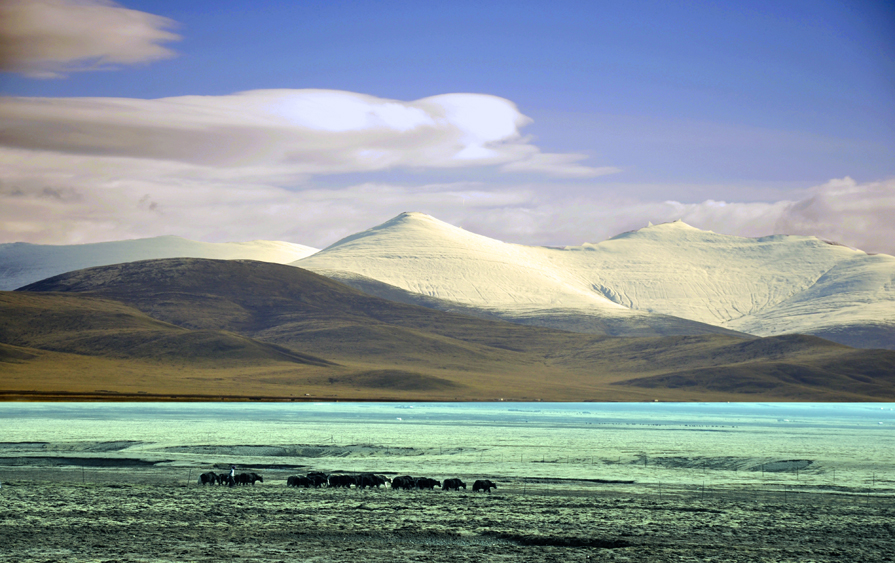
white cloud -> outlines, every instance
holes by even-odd
[[[772,202],[728,202],[708,200],[698,203],[687,204],[674,201],[639,204],[624,207],[623,216],[629,221],[628,228],[640,228],[647,219],[655,223],[681,219],[692,226],[720,233],[752,237],[780,234],[813,236],[873,253],[895,254],[895,179],[860,184],[850,177],[836,179],[804,191],[798,199]]]
[[[458,183],[405,187],[366,183],[350,188],[327,189],[313,183],[316,176],[397,169],[439,171],[476,167],[478,175],[499,173],[501,166],[518,163],[543,177],[596,175],[603,172],[580,164],[580,155],[545,155],[518,131],[530,121],[508,100],[488,95],[452,94],[405,102],[340,91],[312,90],[264,90],[224,96],[190,96],[152,100],[112,98],[0,98],[0,237],[0,241],[71,243],[171,233],[206,240],[261,238],[279,238],[321,247],[333,241],[328,236],[343,236],[410,208],[419,208],[457,222],[471,209],[522,205],[533,197],[530,190],[497,191],[482,184]]]
[[[542,154],[518,129],[530,121],[507,99],[481,94],[449,94],[405,102],[340,91],[314,90],[259,90],[224,96],[189,96],[151,100],[112,98],[0,98],[0,117],[4,122],[0,144],[15,149],[71,155],[76,154],[91,159],[118,157],[147,159],[194,168],[192,173],[203,167],[211,178],[218,175],[264,177],[297,183],[311,175],[366,172],[396,168],[455,168],[481,166],[518,165],[520,170],[563,176],[599,175],[605,171],[578,164],[579,155]]]
[[[629,230],[679,219],[701,229],[742,236],[781,234],[813,235],[872,252],[895,254],[895,227],[889,219],[895,215],[895,184],[893,180],[859,184],[847,178],[806,190],[795,201],[682,203],[675,201],[638,201],[624,196],[584,195],[565,197],[549,183],[497,188],[486,182],[460,182],[406,186],[369,182],[338,188],[308,186],[298,192],[260,181],[229,178],[225,173],[213,178],[178,164],[159,165],[156,161],[125,158],[96,160],[93,170],[70,171],[83,157],[32,153],[20,150],[19,158],[30,160],[30,168],[0,167],[0,242],[22,241],[61,244],[174,234],[198,240],[223,241],[262,239],[285,240],[322,248],[343,237],[371,227],[404,211],[421,211],[468,230],[505,241],[526,244],[563,246],[599,241]]]
[[[622,200],[594,202],[589,205],[579,201],[577,205],[562,204],[569,216],[563,220],[569,226],[588,219],[599,227],[592,230],[592,236],[574,240],[595,242],[625,231],[644,227],[648,221],[656,223],[673,221],[679,219],[695,227],[720,233],[751,237],[784,234],[813,236],[873,253],[895,254],[895,179],[862,183],[848,177],[833,180],[802,192],[797,199],[768,202],[728,202],[709,200],[697,203],[682,203],[677,201],[649,202]],[[546,222],[556,222],[563,212],[557,209]],[[572,210],[585,207],[585,212]]]
[[[319,90],[263,90],[224,96],[191,96],[153,100],[101,98],[53,99],[0,97],[0,242],[72,243],[171,234],[204,240],[280,239],[320,247],[408,210],[422,211],[475,232],[503,240],[528,244],[569,245],[598,241],[647,224],[681,219],[699,228],[743,236],[779,234],[813,235],[868,251],[895,254],[895,180],[861,183],[845,177],[771,202],[649,201],[657,186],[646,190],[620,183],[592,185],[551,182],[545,176],[579,179],[617,172],[613,167],[594,168],[581,164],[583,155],[544,153],[519,131],[529,120],[508,99],[476,94],[452,94],[405,102],[346,92]],[[502,174],[500,183],[461,181],[405,186],[363,180],[365,173],[396,169],[420,171],[456,178],[458,169],[478,169],[464,177],[480,179]],[[355,173],[361,178],[349,187],[325,187],[315,176]],[[724,186],[724,193],[752,193],[748,187]],[[690,187],[665,187],[665,191],[694,193]],[[527,184],[512,184],[523,173],[532,175]]]
[[[834,180],[810,190],[808,196],[789,205],[781,215],[775,227],[777,233],[811,234],[870,252],[878,252],[895,255],[895,185],[895,179],[859,184],[850,177]]]
[[[603,167],[595,168],[582,165],[577,163],[587,158],[587,155],[573,154],[534,153],[525,159],[507,163],[501,167],[501,171],[510,172],[528,173],[535,172],[545,172],[557,177],[572,178],[589,178],[622,172],[618,167]]]
[[[121,7],[113,2],[102,0],[1,0],[0,5],[0,70],[20,73],[39,78],[57,78],[74,71],[107,69],[119,64],[132,64],[174,57],[174,52],[160,44],[178,40],[179,36],[169,31],[176,23],[168,18]]]

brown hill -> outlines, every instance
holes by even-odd
[[[130,395],[141,392],[166,398],[176,396],[302,398],[453,400],[892,400],[895,396],[895,352],[855,349],[807,336],[746,339],[729,335],[678,336],[659,338],[609,338],[479,319],[375,298],[306,270],[260,262],[168,259],[101,267],[63,274],[3,295],[0,317],[0,359],[6,372],[29,375],[11,387],[5,377],[4,390],[12,394],[34,391],[51,393],[76,392],[88,396],[98,389]],[[88,384],[74,378],[60,378],[52,363],[76,363],[92,374]],[[145,383],[141,385],[117,372],[123,369]]]

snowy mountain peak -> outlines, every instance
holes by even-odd
[[[419,294],[446,300],[486,307],[541,307],[546,303],[556,307],[596,308],[619,314],[631,314],[624,308],[609,300],[598,290],[568,280],[550,263],[546,249],[507,243],[469,232],[422,213],[403,213],[385,223],[343,239],[311,257],[297,261],[293,265],[316,271],[336,271],[351,272]]]
[[[873,260],[862,252],[830,244],[811,236],[774,236],[755,239],[704,231],[678,220],[625,233],[599,243],[559,249],[505,243],[455,227],[421,213],[404,213],[385,223],[351,237],[294,264],[311,270],[351,272],[410,292],[472,306],[515,312],[557,309],[597,312],[608,317],[658,313],[759,335],[810,333],[828,337],[849,331],[878,346],[895,347],[889,335],[895,327],[895,259],[883,256]],[[844,335],[838,341],[864,345]]]
[[[405,245],[420,246],[440,245],[453,246],[466,246],[471,244],[500,245],[506,244],[499,241],[471,233],[459,227],[454,226],[421,212],[404,212],[379,225],[344,238],[326,248],[325,252],[340,248],[344,249],[358,245],[377,244],[371,241],[394,240],[401,240]]]
[[[712,232],[710,231],[704,231],[686,223],[681,219],[679,219],[674,221],[656,224],[651,224],[645,229],[654,230],[668,231],[675,230],[693,231],[706,232]]]
[[[397,216],[374,228],[375,230],[394,229],[409,229],[422,231],[431,230],[436,232],[447,233],[453,232],[466,233],[464,229],[439,220],[427,214],[420,212],[403,212]]]
[[[657,224],[649,223],[647,227],[622,233],[608,240],[614,240],[630,238],[635,238],[655,240],[672,239],[693,239],[728,235],[718,235],[711,231],[699,229],[688,224],[679,219],[675,221]],[[586,243],[586,246],[593,246],[594,243]]]

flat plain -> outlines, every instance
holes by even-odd
[[[0,530],[6,542],[0,561],[214,561],[238,558],[248,561],[889,561],[895,553],[895,442],[892,405],[718,405],[357,404],[105,405],[2,404],[5,440],[0,446]],[[462,478],[470,488],[458,492],[338,489],[293,489],[285,486],[286,477],[312,471]],[[265,482],[245,487],[199,486],[196,481],[200,471],[224,472],[230,463],[262,475]],[[484,477],[498,484],[492,493],[472,493],[471,482]]]

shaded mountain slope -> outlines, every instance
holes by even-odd
[[[707,334],[725,334],[746,337],[750,335],[717,326],[660,314],[620,315],[607,315],[587,309],[561,308],[509,308],[478,306],[460,303],[412,292],[374,279],[350,272],[327,270],[319,270],[317,273],[374,296],[396,302],[421,306],[447,312],[453,312],[490,320],[501,320],[524,325],[598,335],[634,337]]]
[[[10,295],[120,303],[120,307],[138,309],[142,315],[123,315],[119,330],[182,330],[198,339],[204,334],[227,334],[273,346],[273,350],[306,358],[324,358],[335,365],[296,365],[283,359],[268,369],[258,364],[223,375],[212,364],[203,364],[201,373],[171,373],[157,383],[166,389],[183,389],[186,381],[222,380],[214,386],[222,393],[251,392],[268,397],[311,396],[346,398],[470,400],[518,399],[565,400],[785,400],[861,400],[895,398],[895,382],[889,370],[895,360],[895,352],[856,350],[814,337],[790,336],[760,339],[714,334],[649,338],[611,338],[487,320],[382,300],[300,268],[259,262],[192,259],[165,259],[93,268],[60,275],[31,285]],[[95,344],[68,337],[67,319],[37,316],[23,324],[53,337],[3,337],[2,343],[20,347],[6,354],[28,354],[34,345],[50,350],[54,338],[66,343],[60,350],[97,349]],[[796,366],[802,375],[796,381],[779,366]],[[742,382],[726,387],[722,380],[735,377]],[[652,383],[665,376],[665,387]],[[843,384],[849,377],[856,383],[852,387]],[[680,385],[681,377],[696,383]],[[718,377],[703,378],[714,370]]]
[[[135,309],[116,301],[77,295],[40,294],[17,292],[0,292],[0,342],[16,347],[20,352],[7,351],[10,358],[23,355],[26,348],[91,356],[161,362],[169,364],[183,364],[212,363],[216,365],[233,364],[255,364],[269,362],[285,362],[320,366],[331,365],[324,360],[229,332],[214,330],[191,330],[154,319]]]
[[[162,236],[150,238],[72,245],[44,245],[25,243],[14,243],[0,244],[0,290],[11,290],[62,273],[91,267],[150,259],[185,257],[217,259],[249,259],[277,263],[286,263],[308,256],[318,250],[298,244],[276,241],[261,241],[226,243],[210,243],[194,241],[174,236]]]

